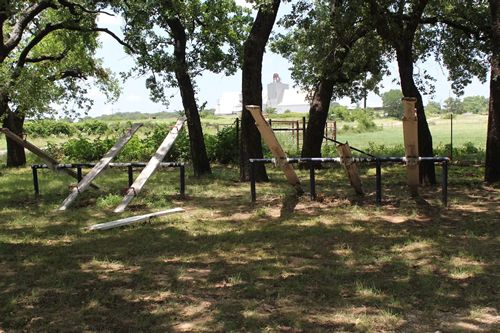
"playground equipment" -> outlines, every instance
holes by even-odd
[[[120,204],[115,208],[114,212],[116,213],[123,212],[128,205],[133,199],[134,197],[138,195],[147,181],[160,165],[161,162],[173,145],[185,122],[186,118],[180,118],[159,147],[156,152],[142,171],[138,177],[135,181],[129,188],[125,196]]]
[[[86,190],[89,186],[92,181],[100,174],[101,174],[108,165],[112,160],[122,149],[129,141],[135,133],[143,124],[137,123],[132,125],[132,126],[117,142],[101,159],[92,169],[76,186],[72,188],[71,192],[68,196],[63,202],[59,209],[60,210],[66,210],[76,199],[78,195]]]
[[[355,163],[363,163],[376,164],[376,204],[381,205],[382,201],[382,176],[381,167],[382,163],[402,163],[406,164],[407,182],[411,192],[417,194],[419,182],[419,163],[425,161],[441,163],[443,169],[442,176],[442,204],[447,207],[448,197],[448,167],[449,157],[418,157],[418,121],[415,109],[416,98],[402,98],[405,111],[403,121],[405,152],[405,157],[376,157],[348,145],[326,137],[324,138],[336,143],[340,158],[287,158],[283,150],[277,141],[271,128],[264,120],[258,106],[246,106],[256,121],[256,125],[273,154],[276,158],[270,159],[250,159],[250,186],[252,202],[256,201],[255,163],[274,163],[281,166],[290,184],[295,187],[301,185],[291,165],[293,163],[308,163],[310,170],[310,185],[311,197],[314,201],[316,197],[315,170],[316,165],[322,163],[337,163],[343,165],[349,178],[351,186],[355,189],[357,194],[363,194],[362,184]],[[352,157],[351,148],[371,157],[363,158]]]
[[[185,197],[185,167],[184,163],[172,162],[159,163],[161,168],[179,168],[179,189],[181,198]],[[139,162],[132,163],[109,163],[108,168],[127,168],[128,178],[128,189],[133,183],[133,174],[134,168],[144,168],[147,163]],[[59,170],[70,169],[76,169],[77,180],[80,181],[83,179],[82,174],[82,168],[91,168],[95,166],[95,163],[75,163],[73,164],[60,164],[55,167]],[[40,189],[38,171],[40,169],[47,169],[49,165],[43,164],[35,164],[31,166],[32,170],[34,191],[35,195],[40,195]]]
[[[300,181],[293,168],[288,162],[286,154],[276,138],[273,131],[262,115],[260,107],[253,105],[247,105],[246,109],[250,112],[254,119],[257,127],[262,137],[275,157],[276,165],[281,168],[290,184],[296,191],[299,195],[304,192],[301,186]],[[251,177],[254,177],[254,168],[251,172]]]
[[[365,158],[353,157],[352,162],[360,163],[375,164],[376,170],[376,205],[382,205],[382,174],[381,167],[383,163],[399,164],[403,163],[407,164],[407,160],[406,157],[369,157]],[[287,162],[291,164],[296,163],[308,163],[310,170],[310,196],[312,200],[316,200],[315,167],[320,163],[331,163],[342,164],[342,158],[287,158]],[[448,202],[448,169],[449,157],[417,157],[417,162],[428,161],[441,164],[442,168],[441,190],[441,200],[444,206],[447,206]],[[256,182],[251,171],[250,186],[252,203],[256,201]],[[250,166],[252,171],[255,167],[255,164],[262,163],[275,163],[275,159],[250,159]]]

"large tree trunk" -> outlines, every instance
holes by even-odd
[[[263,156],[261,137],[251,114],[245,109],[245,105],[259,105],[262,109],[262,64],[263,56],[268,39],[273,27],[280,4],[280,0],[274,0],[271,6],[260,7],[249,35],[244,44],[243,62],[242,71],[242,111],[241,128],[240,151],[240,181],[249,181],[250,166],[249,161],[250,158],[262,158]],[[267,181],[268,178],[264,164],[257,164],[255,171],[255,176],[257,181]]]
[[[330,103],[332,97],[334,84],[332,80],[327,80],[323,79],[319,84],[314,94],[309,111],[309,117],[301,154],[302,157],[321,157],[321,150],[325,125],[327,120]]]
[[[398,66],[400,77],[402,92],[404,97],[413,97],[417,99],[416,105],[418,120],[418,132],[419,156],[431,157],[434,156],[432,138],[426,118],[423,104],[422,97],[415,83],[413,76],[413,71],[412,40],[400,44],[396,51]],[[436,184],[435,166],[432,162],[424,162],[420,164],[420,181],[428,183],[432,185]]]
[[[492,51],[491,68],[490,91],[490,96],[487,139],[485,171],[485,181],[489,183],[500,182],[500,6],[497,0],[490,0],[490,8],[492,20]]]
[[[175,38],[174,55],[176,62],[175,76],[178,82],[188,126],[189,134],[190,149],[193,168],[195,176],[200,176],[204,174],[210,174],[211,170],[204,140],[202,128],[194,91],[191,79],[188,73],[188,65],[186,61],[186,43],[187,39],[184,28],[178,18],[168,20],[169,27],[171,28]]]
[[[22,166],[26,164],[26,156],[24,147],[7,137],[6,136],[7,148],[7,167],[15,167]],[[7,105],[6,113],[7,113],[3,123],[3,127],[7,128],[15,134],[21,137],[23,136],[23,127],[25,118],[24,116],[20,116],[14,112],[10,111]]]

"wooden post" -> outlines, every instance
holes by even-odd
[[[297,151],[300,152],[300,146],[299,137],[300,135],[299,130],[300,132],[299,126],[299,122],[297,119],[295,123],[296,129],[296,139]]]
[[[407,173],[407,181],[411,194],[416,194],[418,190],[419,180],[419,168],[418,159],[419,155],[418,138],[418,120],[415,106],[417,98],[405,97],[402,100],[404,109],[403,122],[403,130],[406,161]]]
[[[116,208],[114,211],[116,213],[123,212],[128,205],[133,199],[134,197],[138,195],[147,181],[156,170],[166,155],[173,145],[185,122],[185,118],[180,118],[159,147],[156,152],[145,167],[132,185],[128,190],[127,193],[120,204]]]
[[[251,113],[255,121],[257,127],[263,139],[270,149],[276,161],[277,166],[281,168],[285,175],[289,184],[293,186],[299,195],[305,193],[301,187],[300,181],[293,168],[292,165],[287,162],[287,157],[283,149],[276,138],[276,137],[269,124],[267,123],[262,115],[260,107],[255,105],[245,105],[246,109]]]
[[[350,147],[347,142],[344,144],[340,144],[336,146],[338,152],[341,159],[341,163],[345,170],[350,181],[351,186],[352,186],[357,194],[362,195],[364,194],[362,187],[362,183],[360,178],[356,164],[352,160],[352,155]]]
[[[63,202],[59,209],[61,211],[66,210],[76,199],[79,194],[87,189],[92,181],[100,174],[101,174],[108,165],[113,159],[122,149],[129,141],[136,132],[143,124],[141,123],[137,123],[132,125],[132,126],[117,142],[101,159],[83,179],[73,188],[68,196]]]
[[[33,144],[21,138],[6,128],[0,128],[0,132],[4,133],[7,136],[14,141],[30,151],[41,158],[45,161],[49,169],[55,171],[59,171],[63,172],[76,179],[78,179],[77,173],[70,169],[58,169],[57,166],[60,163],[47,154],[42,150]],[[98,189],[99,187],[91,183],[92,188]]]
[[[123,226],[145,221],[150,219],[154,217],[158,217],[166,215],[174,214],[175,213],[184,212],[184,209],[180,208],[175,208],[167,210],[143,215],[142,215],[125,218],[109,222],[93,225],[85,229],[92,230],[105,230],[109,229]]]

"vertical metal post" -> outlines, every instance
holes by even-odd
[[[132,185],[134,180],[133,177],[133,167],[132,165],[128,165],[127,169],[128,173],[128,187],[130,188]]]
[[[236,132],[236,142],[238,145],[239,147],[239,135],[240,127],[239,118],[237,117],[235,122]]]
[[[337,140],[337,125],[336,120],[334,120],[333,125],[333,139],[336,140]]]
[[[304,117],[306,116],[302,117],[302,134],[303,142],[306,134],[306,117]]]
[[[315,169],[314,162],[310,162],[309,166],[310,170],[310,192],[311,200],[316,200],[316,196],[315,179]]]
[[[269,119],[268,122],[270,127],[272,128],[272,119]]]
[[[382,183],[381,176],[381,163],[380,159],[377,158],[376,161],[376,202],[377,206],[380,206],[382,201],[382,192],[381,181]]]
[[[39,186],[38,177],[37,168],[34,164],[32,167],[33,180],[34,190],[35,195],[39,195]]]
[[[77,166],[77,180],[79,183],[82,179],[82,170],[81,166]]]
[[[453,160],[453,115],[451,112],[450,117],[450,160]]]
[[[300,152],[300,144],[299,137],[300,135],[299,130],[300,130],[299,126],[299,122],[297,119],[295,123],[296,129],[296,140],[297,148],[297,152]]]
[[[185,167],[186,166],[182,165],[180,167],[180,194],[181,198],[185,198]]]
[[[251,198],[252,202],[255,202],[256,200],[256,193],[255,174],[255,167],[254,163],[250,162],[250,176],[251,194]]]
[[[444,160],[442,164],[442,202],[445,207],[448,206],[448,161]]]

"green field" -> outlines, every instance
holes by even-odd
[[[379,145],[392,146],[402,144],[403,135],[401,121],[388,119],[376,119],[376,124],[382,129],[376,131],[361,133],[357,133],[353,131],[343,131],[344,122],[338,122],[337,126],[338,130],[337,139],[340,141],[348,141],[352,145],[359,148],[364,149],[368,148],[370,142]],[[486,143],[487,119],[487,115],[461,115],[454,118],[454,131],[453,140],[455,148],[461,146],[468,142],[472,142],[476,147],[484,149]],[[433,139],[434,146],[444,145],[450,143],[450,120],[441,118],[431,117],[428,121]],[[219,117],[211,116],[202,119],[205,133],[214,134],[225,125],[233,124],[235,120],[235,116],[223,116]],[[38,146],[44,147],[48,141],[55,143],[62,143],[68,139],[65,137],[51,137],[49,138],[27,138]],[[302,114],[287,114],[285,115],[274,115],[270,118],[275,119],[297,120],[302,121]],[[172,119],[144,119],[133,121],[140,122],[171,123]],[[5,139],[0,134],[0,150],[5,150],[6,146]],[[283,141],[290,140],[290,145],[294,146],[293,140],[282,136]],[[137,133],[141,136],[141,130]]]

